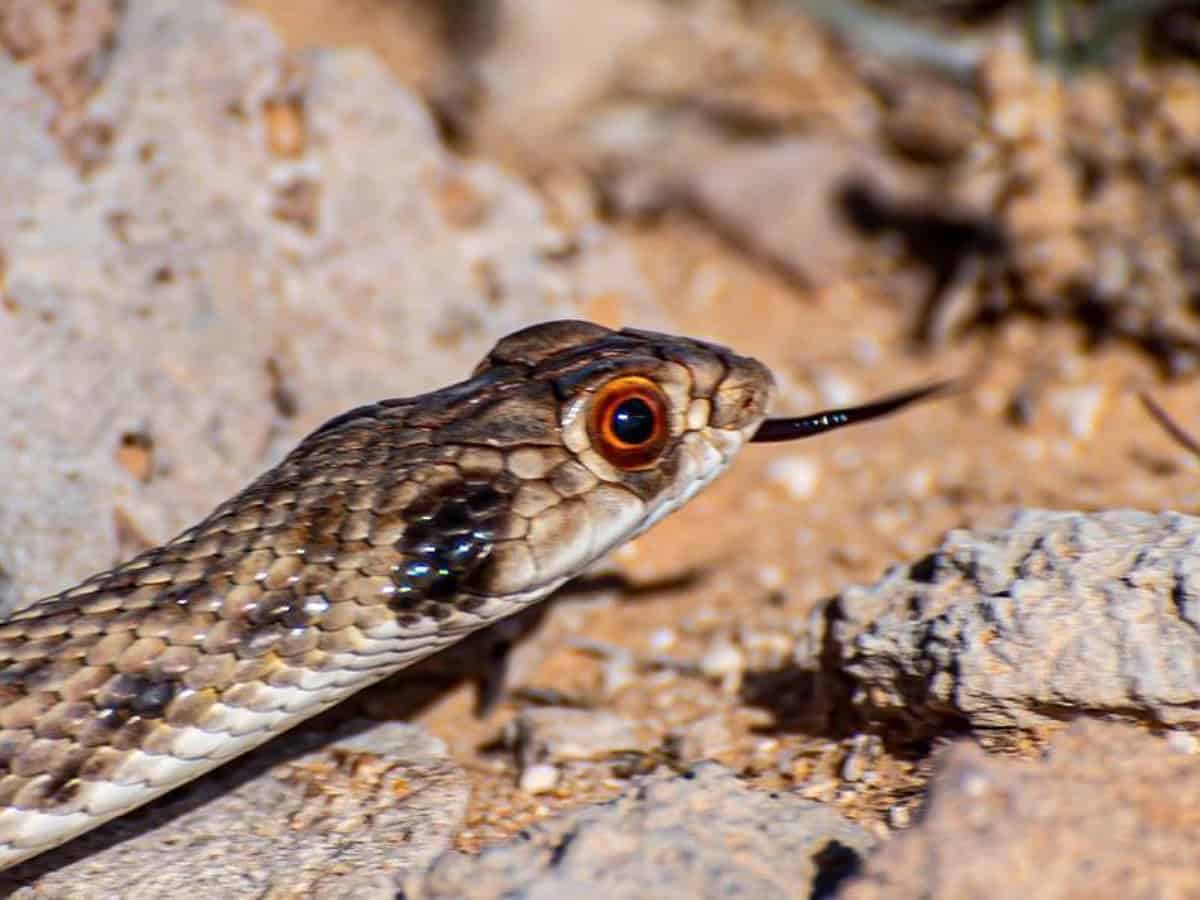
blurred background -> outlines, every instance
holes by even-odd
[[[817,0],[252,0],[182,4],[159,0],[2,0],[0,13],[0,412],[1,416],[0,598],[9,608],[70,584],[188,526],[331,416],[357,403],[420,392],[463,378],[498,336],[541,318],[577,317],[704,336],[762,359],[778,374],[780,415],[854,403],[938,377],[965,377],[961,394],[811,443],[749,449],[726,479],[609,563],[623,586],[558,605],[513,659],[518,685],[600,705],[639,724],[646,745],[688,761],[715,757],[765,787],[798,788],[885,834],[921,804],[933,741],[872,752],[873,779],[847,779],[843,765],[859,739],[830,725],[794,672],[823,598],[930,553],[949,529],[1004,520],[1015,508],[1193,510],[1200,506],[1197,458],[1147,410],[1145,396],[1185,432],[1200,424],[1200,6],[1193,2],[821,2]],[[463,849],[484,847],[562,807],[615,792],[610,775],[583,769],[537,799],[515,786],[513,761],[486,749],[519,705],[476,720],[471,691],[441,694],[420,719],[478,767]],[[374,715],[393,715],[386,690],[363,702]]]

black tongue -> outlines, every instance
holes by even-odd
[[[789,418],[773,418],[765,420],[751,438],[751,442],[763,443],[788,441],[801,439],[887,415],[909,405],[946,392],[958,383],[953,380],[947,380],[893,395],[868,404],[819,412],[804,416]]]

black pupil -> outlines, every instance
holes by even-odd
[[[639,397],[631,397],[621,402],[611,413],[611,429],[614,436],[626,445],[642,445],[654,436],[656,428],[656,420],[654,411],[646,401]]]

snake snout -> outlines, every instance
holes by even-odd
[[[755,428],[765,418],[775,392],[775,382],[770,370],[756,359],[730,354],[726,361],[728,372],[719,384],[712,398],[713,408],[709,423],[711,427],[744,432]]]

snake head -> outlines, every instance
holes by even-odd
[[[586,322],[565,320],[535,325],[502,338],[466,381],[416,398],[386,401],[344,414],[317,431],[256,490],[268,493],[320,477],[304,495],[310,508],[293,518],[291,540],[319,552],[322,534],[364,534],[367,547],[354,546],[356,570],[377,576],[408,624],[422,620],[455,621],[462,610],[490,621],[540,597],[687,502],[725,470],[747,442],[801,438],[888,412],[928,392],[915,392],[877,404],[791,419],[766,419],[775,384],[770,371],[757,361],[704,341],[636,329],[612,330]],[[364,522],[356,530],[346,531],[347,509]],[[345,485],[361,485],[348,496]]]
[[[733,353],[728,348],[694,339],[634,329],[613,331],[588,322],[566,320],[540,324],[515,333],[500,341],[477,371],[486,371],[494,366],[523,368],[531,382],[548,388],[553,395],[561,444],[599,480],[621,484],[647,503],[671,487],[701,479],[706,483],[723,469],[763,421],[775,387],[770,371],[756,360]]]
[[[504,474],[492,482],[508,498],[506,534],[521,533],[521,538],[497,543],[480,576],[491,593],[512,593],[561,581],[679,507],[726,469],[764,419],[774,391],[774,377],[760,362],[699,340],[631,329],[615,331],[591,323],[567,320],[540,324],[509,335],[496,345],[461,389],[480,399],[467,418],[438,427],[437,440],[452,443],[470,437],[504,453]]]

